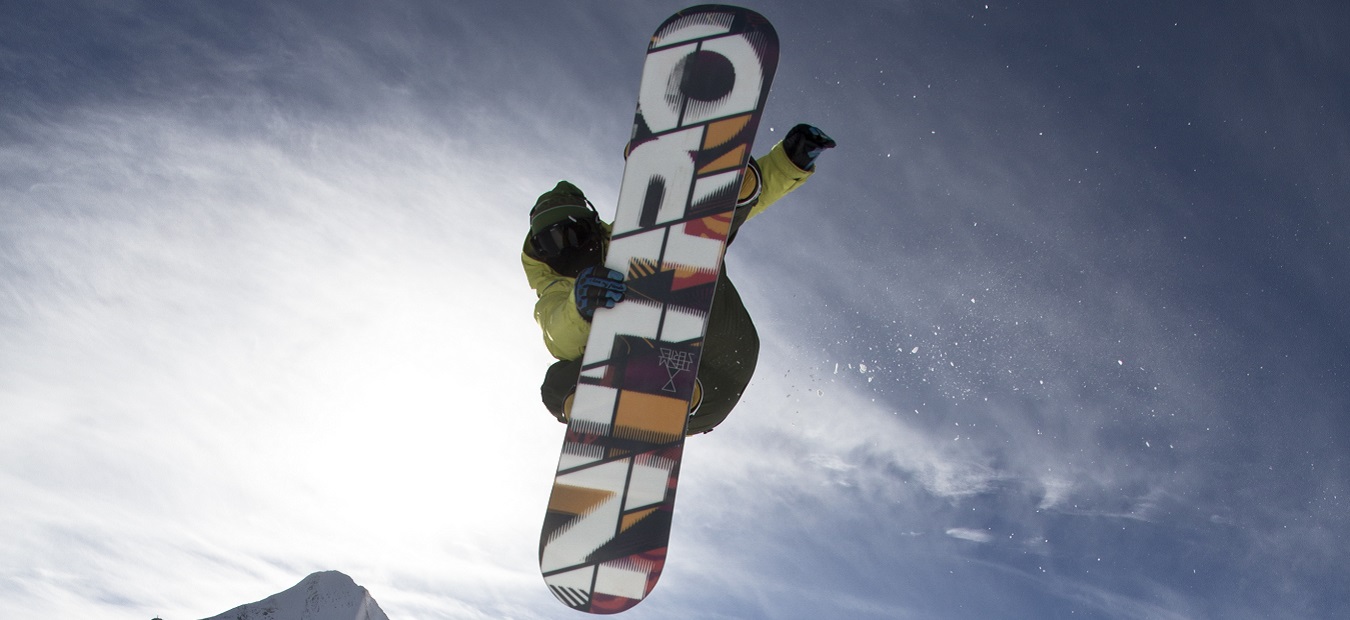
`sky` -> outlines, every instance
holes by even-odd
[[[814,123],[838,141],[808,183],[742,229],[725,265],[756,321],[763,344],[756,378],[727,423],[687,442],[668,563],[658,588],[626,618],[1332,618],[1345,614],[1350,523],[1350,179],[1350,6],[1338,1],[1002,2],[843,0],[747,2],[777,26],[782,57],[755,148],[761,154],[798,122]],[[679,1],[146,2],[0,3],[0,538],[0,618],[205,618],[290,587],[312,571],[340,570],[368,589],[390,618],[571,618],[539,578],[536,544],[564,430],[539,404],[537,387],[549,362],[518,256],[534,197],[565,177],[584,189],[606,218],[614,211],[647,37]]]

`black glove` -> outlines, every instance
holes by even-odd
[[[798,124],[790,130],[783,140],[784,149],[791,162],[801,170],[808,171],[813,170],[815,158],[824,150],[836,147],[836,142],[818,128],[807,124]]]
[[[623,300],[627,287],[622,273],[602,266],[591,266],[582,270],[576,278],[574,292],[577,309],[585,320],[591,321],[597,308],[613,308],[616,303]]]

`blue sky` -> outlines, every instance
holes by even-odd
[[[1336,2],[1123,3],[887,2],[750,2],[778,27],[783,55],[758,142],[762,153],[797,121],[815,123],[839,141],[810,183],[746,227],[727,259],[764,342],[757,376],[739,408],[718,431],[689,441],[666,574],[632,618],[1329,618],[1344,612],[1350,422],[1349,218],[1349,9]],[[647,35],[683,2],[188,3],[62,2],[0,8],[0,469],[0,616],[198,619],[287,588],[312,571],[340,569],[368,588],[391,618],[551,618],[566,614],[537,576],[537,538],[562,432],[535,397],[548,357],[531,318],[533,298],[517,262],[529,204],[561,177],[579,184],[606,215],[613,211]]]

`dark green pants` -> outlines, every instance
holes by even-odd
[[[697,377],[703,388],[702,402],[689,420],[687,434],[695,434],[710,431],[727,417],[738,402],[753,375],[757,362],[759,343],[757,332],[750,316],[723,266],[716,287]],[[541,396],[546,407],[558,420],[563,420],[563,404],[568,395],[575,391],[582,363],[580,359],[555,362],[548,370],[541,388]]]

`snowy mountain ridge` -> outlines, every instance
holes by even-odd
[[[240,606],[205,620],[390,620],[365,588],[358,585],[348,576],[338,571],[325,571],[311,574],[289,589],[258,601]]]

